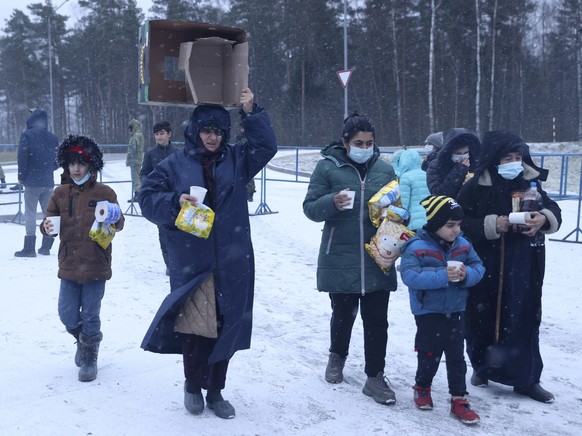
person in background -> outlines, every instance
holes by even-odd
[[[142,348],[154,353],[182,353],[185,379],[184,388],[184,406],[192,414],[199,415],[205,410],[202,389],[206,390],[206,405],[220,418],[227,419],[235,417],[235,408],[222,396],[230,360],[236,351],[250,348],[255,270],[248,212],[246,185],[269,161],[276,153],[276,138],[267,112],[255,104],[253,92],[245,87],[240,96],[241,120],[244,125],[247,138],[246,144],[228,144],[231,125],[229,113],[223,107],[202,105],[194,109],[185,131],[185,147],[158,164],[151,173],[144,178],[139,200],[142,213],[148,220],[167,228],[171,292],[162,303],[142,343]],[[208,239],[203,239],[178,229],[174,224],[181,208],[187,202],[194,204],[203,203],[214,211],[215,217]],[[190,186],[200,186],[208,189],[204,199],[190,195]],[[204,307],[211,308],[202,312],[188,302],[199,297],[206,294]],[[202,320],[204,328],[189,321]]]
[[[421,228],[426,222],[426,215],[425,210],[419,202],[429,195],[425,172],[421,168],[422,160],[418,151],[411,149],[406,149],[395,152],[392,159],[392,165],[399,180],[400,192],[402,207],[410,213],[409,228],[414,231]]]
[[[137,196],[141,185],[140,176],[140,171],[144,154],[144,137],[142,131],[142,125],[138,120],[134,119],[129,122],[129,130],[131,134],[129,142],[126,160],[126,166],[131,167],[131,172],[133,193],[132,196],[128,202],[137,202],[138,200]]]
[[[105,290],[105,283],[112,277],[111,262],[112,244],[105,249],[90,238],[89,233],[95,218],[96,203],[101,200],[117,204],[117,196],[110,187],[97,181],[98,173],[103,169],[103,152],[97,143],[89,137],[78,135],[68,135],[58,147],[57,158],[59,165],[64,169],[61,185],[56,188],[51,196],[45,217],[40,225],[40,229],[45,237],[54,239],[51,217],[60,217],[58,277],[61,279],[58,303],[59,316],[66,329],[77,340],[77,351],[75,355],[75,364],[79,367],[78,380],[84,382],[96,380],[98,369],[97,365],[99,346],[102,339],[100,312],[101,303]],[[124,225],[124,218],[122,213],[115,225],[116,232],[122,230]]]
[[[443,132],[436,132],[429,134],[425,140],[425,151],[427,154],[425,158],[422,163],[421,169],[426,172],[427,168],[430,163],[437,155],[443,144]]]
[[[256,193],[256,188],[254,178],[247,183],[247,198],[248,202],[253,202],[253,198],[255,191]],[[236,137],[238,143],[245,145],[244,144],[246,143],[247,139],[246,139],[244,126],[241,122],[239,125],[239,132]]]
[[[5,174],[3,169],[1,165],[0,166],[0,189],[2,189],[6,188],[7,184],[6,186]]]
[[[175,153],[178,149],[171,144],[172,130],[169,121],[163,121],[153,125],[153,131],[156,143],[156,146],[145,153],[140,172],[140,178],[142,179],[152,172],[155,166],[160,162],[169,156]],[[166,270],[166,275],[169,275],[169,260],[167,250],[167,238],[166,231],[164,226],[158,226],[159,241]]]
[[[324,223],[317,268],[317,290],[329,293],[332,311],[330,326],[330,343],[328,363],[325,372],[325,380],[330,383],[340,383],[344,380],[343,371],[348,353],[353,325],[360,307],[364,333],[365,372],[367,378],[362,392],[382,405],[394,404],[397,399],[384,374],[388,324],[388,305],[390,293],[398,288],[395,267],[385,274],[366,252],[365,247],[377,230],[371,222],[367,205],[368,200],[384,186],[396,178],[392,166],[380,158],[380,151],[375,142],[375,127],[367,117],[355,112],[344,120],[341,140],[332,142],[321,151],[323,159],[319,160],[311,176],[303,207],[304,214],[312,221]],[[353,205],[349,196],[342,191],[347,189],[355,191]]]
[[[24,192],[25,212],[25,227],[26,233],[23,249],[14,253],[14,257],[35,257],[37,207],[39,203],[43,214],[46,214],[48,202],[54,188],[54,172],[58,167],[55,157],[59,139],[52,133],[48,131],[48,115],[43,109],[35,109],[26,121],[27,129],[21,135],[17,152],[18,172],[18,185],[26,188]],[[54,240],[53,238],[43,237],[42,244],[37,253],[49,256]]]
[[[434,407],[430,389],[443,353],[445,354],[448,385],[451,398],[451,414],[465,424],[474,424],[480,422],[480,417],[470,407],[465,397],[467,393],[465,377],[467,368],[464,357],[464,312],[469,287],[476,285],[482,278],[485,272],[482,262],[469,241],[461,236],[462,209],[452,198],[444,196],[428,196],[422,200],[422,205],[426,212],[427,221],[423,228],[417,231],[417,235],[405,243],[401,248],[401,275],[403,283],[409,287],[410,304],[417,328],[415,340],[415,350],[417,354],[417,366],[414,389],[414,399],[417,409],[430,410]],[[448,266],[448,261],[462,262],[461,267]]]
[[[473,367],[472,384],[476,386],[486,386],[489,380],[513,387],[515,392],[547,404],[555,399],[553,394],[542,388],[540,382],[543,364],[539,346],[539,337],[542,309],[542,290],[545,268],[545,246],[531,244],[531,238],[539,232],[549,234],[558,231],[562,221],[560,208],[541,187],[541,182],[546,180],[548,171],[537,167],[531,158],[528,145],[517,135],[504,131],[485,132],[475,175],[461,190],[458,200],[464,211],[463,231],[473,243],[487,270],[485,278],[469,292],[466,314],[467,351]],[[522,225],[511,225],[508,218],[510,213],[520,209],[519,198],[533,182],[541,197],[540,210],[529,212],[531,218]]]
[[[427,182],[431,195],[444,195],[452,198],[456,198],[461,187],[472,175],[475,168],[476,158],[478,154],[480,146],[480,141],[476,134],[468,129],[460,128],[453,128],[446,133],[442,149],[438,153],[435,159],[430,162],[427,171]]]

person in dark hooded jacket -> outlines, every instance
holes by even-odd
[[[18,183],[26,188],[24,192],[25,210],[25,223],[26,233],[23,250],[13,253],[17,257],[36,257],[35,249],[36,239],[36,225],[37,205],[40,204],[42,212],[46,214],[47,206],[54,187],[54,172],[58,167],[55,157],[59,139],[52,133],[48,131],[48,120],[47,113],[41,109],[35,109],[27,120],[27,130],[21,134],[17,155],[18,167]],[[43,242],[37,253],[44,255],[49,255],[54,239],[43,237]]]
[[[432,195],[442,195],[450,197],[454,199],[456,198],[462,185],[470,178],[475,168],[476,158],[478,154],[480,146],[480,141],[476,134],[468,129],[460,128],[452,128],[445,134],[443,146],[434,159],[429,164],[427,170],[427,182],[429,190]]]
[[[482,281],[470,290],[466,312],[467,351],[473,367],[472,384],[484,386],[490,380],[514,387],[514,391],[542,402],[551,402],[555,397],[539,385],[543,365],[539,347],[539,329],[541,321],[541,301],[545,264],[545,246],[531,246],[530,239],[538,232],[545,234],[557,232],[561,224],[561,212],[557,203],[550,199],[540,185],[547,177],[547,170],[540,169],[532,161],[527,144],[515,134],[503,131],[492,131],[485,134],[474,177],[461,190],[458,200],[464,211],[463,230],[473,243],[486,268],[487,273]],[[531,219],[521,226],[510,225],[508,215],[521,209],[520,198],[533,181],[541,197],[541,210],[530,212]]]
[[[205,406],[201,388],[207,391],[206,404],[218,416],[226,419],[235,417],[234,407],[222,397],[229,362],[235,352],[250,348],[255,268],[249,221],[246,185],[269,161],[276,153],[276,139],[267,112],[253,103],[254,97],[250,89],[245,88],[240,96],[241,116],[247,138],[246,144],[228,144],[230,128],[230,115],[224,108],[215,106],[199,106],[193,111],[185,132],[185,147],[161,162],[144,178],[139,200],[142,213],[150,221],[167,229],[171,292],[162,303],[142,343],[142,349],[159,353],[177,353],[183,355],[185,380],[184,391],[184,406],[192,414],[201,414]],[[202,202],[214,211],[215,217],[208,239],[203,239],[178,229],[174,224],[182,205],[187,201],[193,203]],[[216,297],[208,297],[206,301],[217,309],[206,312],[207,320],[215,316],[214,335],[203,336],[193,327],[190,334],[181,321],[185,317],[203,315],[200,311],[188,311],[187,303],[196,290],[213,292]],[[208,190],[204,199],[194,197],[189,194],[190,186],[202,186]]]

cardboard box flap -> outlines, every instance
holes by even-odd
[[[233,41],[218,37],[210,37],[180,44],[180,50],[178,68],[185,71],[187,102],[195,104],[216,104],[224,106],[239,106],[239,98],[243,88],[248,85],[248,43],[237,44]]]

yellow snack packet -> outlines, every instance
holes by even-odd
[[[115,229],[115,224],[108,224],[95,220],[90,230],[89,235],[90,239],[96,242],[104,249],[106,249],[114,238],[116,230]]]
[[[201,203],[195,206],[188,201],[186,201],[182,207],[175,221],[175,225],[181,230],[201,238],[206,239],[208,238],[214,221],[215,213],[207,206]]]
[[[371,239],[369,244],[365,244],[366,252],[375,260],[378,265],[384,272],[388,272],[396,260],[400,255],[400,247],[407,241],[415,235],[415,233],[402,224],[393,222],[388,219],[384,219],[378,229],[376,233]]]
[[[408,218],[400,215],[400,211],[406,211],[401,208],[400,191],[398,180],[393,180],[384,186],[368,201],[368,205],[370,218],[374,226],[378,228],[381,223],[383,218],[387,216],[395,219],[399,216],[405,220]],[[396,206],[391,208],[390,206]]]

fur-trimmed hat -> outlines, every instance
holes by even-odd
[[[450,220],[459,221],[463,219],[463,211],[459,204],[452,198],[445,196],[436,196],[432,195],[423,199],[420,203],[426,210],[427,223],[422,227],[426,230],[432,232],[436,232]]]
[[[91,138],[83,135],[69,134],[65,138],[57,148],[57,163],[64,169],[68,169],[69,157],[69,153],[75,153],[88,163],[90,164],[92,170],[100,171],[104,167],[103,157],[103,153],[100,146]]]

